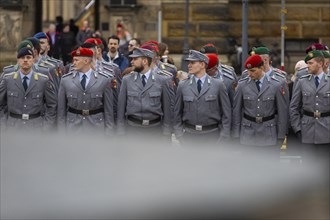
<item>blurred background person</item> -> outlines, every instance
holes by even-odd
[[[58,32],[56,32],[56,25],[54,24],[50,24],[49,27],[48,32],[46,33],[49,39],[50,45],[50,49],[48,53],[49,56],[54,58],[59,59],[60,57],[60,46],[61,42],[60,33]]]
[[[71,56],[71,52],[73,51],[74,47],[76,44],[75,35],[70,29],[70,25],[68,24],[64,24],[63,32],[61,34],[61,54],[64,65],[66,65],[71,62],[72,57]]]
[[[165,63],[169,63],[173,65],[175,65],[174,62],[173,58],[168,55],[169,53],[169,49],[167,44],[162,42],[158,44],[159,54],[160,56],[160,60]]]
[[[117,23],[117,30],[116,34],[119,39],[120,39],[119,50],[121,53],[126,54],[127,54],[127,48],[128,42],[132,39],[131,35],[128,30],[127,31],[123,24],[119,23],[118,25]]]
[[[79,45],[83,44],[85,40],[91,37],[92,33],[92,31],[87,20],[85,20],[84,19],[83,24],[82,28],[79,31],[76,37],[76,41],[78,45]]]

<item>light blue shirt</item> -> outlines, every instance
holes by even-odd
[[[86,77],[86,81],[85,88],[87,88],[87,86],[90,80],[92,72],[92,69],[90,69],[84,74],[88,77]],[[80,83],[83,78],[84,73],[79,72],[79,73]]]
[[[195,77],[197,76],[193,77],[195,78],[196,85],[198,83],[196,82],[200,79],[202,83],[201,86],[202,88],[206,79],[206,75],[208,74],[203,74],[205,75],[200,78]]]
[[[324,72],[323,72],[319,74],[318,77],[318,82],[320,83],[321,80],[324,74]],[[314,75],[314,80],[316,76],[317,75]]]
[[[147,81],[148,80],[151,73],[151,70],[147,71],[145,74],[141,74],[140,72],[140,77],[142,81],[142,75],[145,75],[146,77],[146,83]]]
[[[260,79],[259,78],[260,83],[259,84],[260,90],[261,90],[263,83],[263,82],[265,78],[266,74]],[[256,83],[258,80],[255,80]]]
[[[20,72],[20,76],[23,84],[24,78],[23,80],[24,76],[26,76],[29,78],[25,81],[27,81],[27,85],[29,86],[32,75],[33,71],[32,73],[32,69],[29,74],[25,75],[24,74]]]

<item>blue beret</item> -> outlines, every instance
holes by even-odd
[[[18,51],[17,58],[20,58],[27,55],[32,55],[33,57],[33,52],[31,48],[27,47],[24,47],[22,48]]]
[[[39,32],[33,36],[34,38],[39,39],[48,39],[47,35],[43,32]]]

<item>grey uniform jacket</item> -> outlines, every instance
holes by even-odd
[[[287,131],[288,123],[288,106],[283,89],[279,80],[273,77],[265,76],[260,93],[258,91],[254,80],[249,77],[239,80],[234,99],[232,133],[234,138],[240,137],[240,142],[245,145],[266,146],[276,145],[278,139],[284,139]],[[274,115],[277,111],[277,116],[268,121],[259,123],[251,121],[243,117],[243,114],[253,117],[266,117]]]
[[[34,72],[32,74],[29,85],[26,91],[24,89],[21,78],[19,73],[14,72],[12,73],[4,74],[0,86],[0,110],[2,116],[5,117],[3,121],[7,124],[8,127],[24,128],[26,126],[47,129],[51,128],[55,125],[56,119],[57,98],[57,94],[55,93],[54,86],[46,75]],[[10,116],[10,113],[21,115],[25,114],[26,115],[41,114],[41,116],[33,119],[26,120],[15,118]]]
[[[217,72],[213,77],[218,79],[223,80],[223,81],[225,85],[226,90],[230,100],[231,106],[233,105],[233,101],[235,92],[235,87],[236,89],[237,82],[233,76],[225,72],[221,72],[222,70],[220,67]]]
[[[85,90],[84,91],[81,85],[79,75],[76,71],[63,75],[60,85],[58,97],[58,124],[60,129],[66,128],[68,130],[78,132],[92,129],[96,132],[104,132],[108,135],[113,135],[114,133],[113,99],[113,95],[111,85],[113,79],[106,75],[98,72],[93,72]],[[69,106],[70,107],[77,110],[91,110],[104,109],[104,112],[100,112],[95,114],[89,115],[76,114],[68,111]]]
[[[291,125],[295,133],[301,130],[302,138],[302,142],[305,143],[321,144],[330,143],[330,116],[326,117],[321,117],[317,119],[313,117],[309,116],[303,114],[303,111],[314,112],[319,112],[321,113],[330,112],[330,75],[324,75],[321,80],[317,88],[314,81],[314,77],[310,74],[301,77],[296,83],[298,84],[294,87],[293,94],[290,105],[290,119]]]
[[[150,75],[144,88],[139,73],[134,72],[123,77],[122,83],[119,96],[118,107],[118,118],[117,122],[118,134],[122,135],[126,133],[126,125],[128,116],[143,120],[154,120],[160,117],[162,118],[162,127],[164,135],[171,135],[171,100],[170,83],[169,79],[156,73],[152,70]]]
[[[183,136],[183,132],[185,128],[185,124],[206,126],[218,124],[220,135],[220,141],[222,137],[227,139],[230,137],[231,115],[231,105],[223,81],[211,77],[207,75],[200,93],[198,93],[196,81],[194,75],[189,79],[180,82],[177,91],[174,112],[174,118],[175,122],[174,127],[175,135],[179,138]]]

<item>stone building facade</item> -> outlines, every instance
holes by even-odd
[[[158,39],[158,21],[159,11],[161,11],[161,39],[168,44],[172,54],[181,54],[183,50],[185,17],[185,0],[139,0],[133,1],[95,0],[97,16],[92,13],[86,18],[92,21],[92,27],[100,29],[105,37],[116,33],[116,24],[121,23],[135,37],[141,38],[142,41]],[[241,43],[242,29],[242,0],[190,0],[189,9],[189,48],[198,49],[206,43],[214,43],[218,48],[224,62],[232,63],[235,59],[235,49]],[[326,0],[286,0],[286,7],[287,11],[286,18],[286,61],[289,65],[287,69],[292,69],[296,61],[303,57],[305,47],[313,42],[319,42],[330,45],[330,2]],[[258,44],[263,44],[273,50],[275,55],[280,51],[281,21],[281,0],[249,0],[248,9],[248,35],[249,47]],[[35,4],[39,1],[22,0],[24,7],[14,10],[0,6],[0,43],[1,67],[15,61],[15,52],[14,48],[21,39],[32,35],[35,31],[34,24]],[[55,22],[55,16],[61,15],[66,22],[71,18],[75,18],[83,8],[91,0],[65,0],[61,1],[51,0],[44,0],[42,6],[43,31],[47,31],[48,23]],[[114,3],[123,4],[125,5],[115,5]]]

